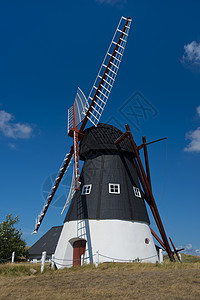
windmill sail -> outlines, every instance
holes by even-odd
[[[45,203],[42,210],[36,219],[36,222],[35,227],[33,231],[33,233],[37,233],[38,230],[45,215],[50,204],[57,189],[59,185],[59,184],[68,168],[72,160],[73,152],[73,147],[72,147],[70,152],[66,155],[61,166],[54,182],[50,191],[48,195]]]
[[[115,81],[118,72],[125,48],[127,41],[132,19],[130,18],[121,17],[120,21],[115,32],[104,59],[94,83],[87,100],[84,94],[80,88],[78,88],[74,103],[77,121],[77,126],[83,119],[83,124],[81,125],[80,132],[84,129],[82,125],[84,124],[84,128],[88,118],[95,127],[98,124],[108,99]],[[74,118],[73,109],[73,105],[68,111],[68,133],[73,126]]]
[[[61,215],[62,215],[68,205],[73,197],[73,196],[75,192],[75,175],[73,171],[73,175],[70,189],[68,197],[66,202],[62,210]]]
[[[73,143],[74,147],[74,167],[75,183],[75,189],[78,190],[79,190],[80,186],[79,177],[79,157],[78,140],[78,134],[75,130],[73,133],[74,137],[73,135],[74,141]]]
[[[105,57],[101,66],[98,74],[91,90],[88,99],[88,103],[90,103],[89,109],[85,117],[90,120],[92,124],[96,126],[98,124],[106,104],[113,86],[115,79],[116,78],[126,45],[129,31],[132,20],[130,18],[126,18],[122,17],[118,25],[112,40]],[[82,129],[86,122],[83,122],[82,126],[79,131]]]
[[[74,162],[75,190],[79,190],[80,186],[79,177],[79,164],[78,143],[83,135],[83,131],[89,119],[94,126],[98,124],[106,104],[115,80],[123,55],[127,40],[130,27],[132,21],[131,18],[126,18],[122,17],[118,25],[112,40],[102,64],[96,79],[89,95],[88,100],[85,96],[81,89],[78,88],[74,104],[68,111],[68,135],[74,138],[74,142],[69,153],[66,157],[48,197],[44,206],[40,214],[37,219],[34,233],[37,233],[43,219],[56,191],[71,161],[73,155],[74,153]],[[81,126],[78,130],[78,126],[81,122]]]
[[[89,106],[88,101],[86,97],[80,88],[78,86],[77,92],[74,103],[76,116],[76,121],[77,125],[81,123],[81,122],[84,118]],[[70,128],[73,128],[74,124],[74,117],[73,106],[68,109],[68,132],[69,134]]]

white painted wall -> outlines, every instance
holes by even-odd
[[[146,223],[129,221],[115,220],[88,220],[90,232],[92,252],[92,255],[95,255],[97,250],[99,251],[99,262],[118,261],[124,262],[124,260],[131,261],[139,258],[143,262],[148,262],[155,263],[158,259],[158,258],[154,243],[149,227]],[[71,221],[65,223],[62,230],[55,253],[55,260],[59,269],[65,266],[69,267],[73,265],[73,239],[70,244],[71,239],[77,238],[77,221]],[[150,242],[149,244],[144,243],[146,238],[148,238]],[[107,256],[111,258],[106,258],[100,255]],[[89,259],[85,262],[89,263]]]

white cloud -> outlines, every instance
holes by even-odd
[[[199,256],[200,254],[200,249],[198,248],[194,248],[192,244],[190,243],[186,245],[182,247],[183,246],[179,247],[178,248],[178,249],[183,248],[185,249],[179,253],[181,253],[195,255]]]
[[[100,4],[105,4],[112,5],[119,4],[123,4],[127,3],[127,0],[96,0],[96,2],[98,2]]]
[[[182,62],[184,63],[188,63],[194,65],[200,65],[200,43],[196,42],[197,41],[192,41],[192,42],[186,45],[184,45],[184,53],[182,58]]]
[[[193,247],[192,244],[188,244],[185,246],[185,250],[192,250]]]
[[[196,109],[198,116],[200,116],[200,107],[199,105]]]
[[[0,110],[0,131],[4,136],[15,139],[19,139],[19,138],[23,139],[27,139],[31,137],[33,130],[33,128],[28,124],[24,124],[17,122],[19,123],[14,122],[14,116],[11,114],[3,110]]]
[[[199,126],[196,130],[188,132],[187,134],[186,132],[186,139],[189,140],[190,140],[190,142],[184,149],[185,152],[200,152],[200,128]]]
[[[12,150],[16,150],[16,145],[12,143],[8,143],[9,148]]]
[[[187,132],[185,136],[187,138],[185,139],[190,141],[189,143],[184,149],[185,152],[200,152],[200,127],[198,127],[198,128],[192,131]],[[200,106],[197,106],[196,111],[199,118],[200,116]]]

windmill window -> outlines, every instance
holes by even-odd
[[[133,187],[134,192],[135,196],[141,198],[141,193],[139,188],[135,187]]]
[[[145,242],[146,244],[150,244],[150,240],[147,238],[145,238]]]
[[[109,193],[114,194],[120,194],[120,184],[117,184],[109,183]]]
[[[92,184],[88,185],[84,185],[82,189],[82,195],[86,195],[91,193]]]

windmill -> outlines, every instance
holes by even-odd
[[[70,192],[62,212],[69,206],[55,254],[61,263],[57,262],[57,267],[66,261],[72,261],[68,266],[78,265],[82,262],[91,263],[97,248],[102,255],[100,261],[112,261],[114,257],[118,257],[120,261],[131,260],[138,258],[155,263],[158,259],[152,235],[158,240],[173,262],[174,258],[152,193],[146,140],[143,136],[143,144],[138,147],[127,124],[125,133],[110,125],[99,123],[102,114],[114,83],[124,52],[132,20],[128,18],[122,17],[118,25],[88,98],[84,94],[79,87],[73,105],[68,111],[68,135],[73,138],[73,143],[68,154],[66,155],[43,208],[36,221],[34,233],[37,232],[59,185],[72,160],[74,167]],[[148,203],[152,212],[162,238],[161,240],[149,226],[150,224],[144,200]],[[146,172],[141,161],[139,153],[144,148]],[[79,168],[79,158],[85,161],[80,175]],[[88,121],[92,123],[92,127],[85,129]]]

